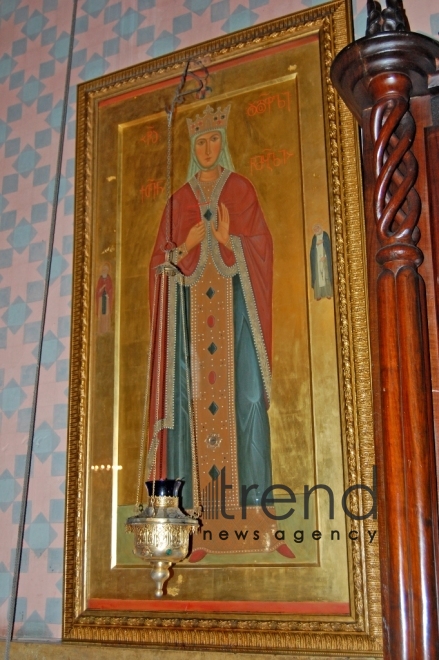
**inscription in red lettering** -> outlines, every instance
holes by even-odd
[[[165,188],[164,186],[165,180],[163,179],[156,180],[152,179],[148,179],[148,182],[141,187],[140,192],[141,197],[143,202],[156,199],[158,197],[164,192]]]
[[[251,172],[256,171],[260,171],[266,169],[273,171],[273,169],[285,165],[294,154],[289,152],[285,149],[277,150],[277,151],[270,149],[265,149],[262,153],[251,157],[250,160],[250,164]]]
[[[272,109],[277,110],[285,110],[290,113],[291,109],[291,103],[290,92],[287,91],[276,94],[272,94],[265,92],[261,94],[260,98],[253,101],[248,105],[246,111],[247,115],[251,117],[265,114],[267,111],[270,115]]]
[[[148,145],[151,144],[156,144],[159,140],[159,133],[155,130],[153,126],[148,126],[147,125],[145,134],[139,139]]]

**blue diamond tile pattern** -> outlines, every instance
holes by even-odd
[[[211,5],[211,21],[214,22],[221,20],[224,20],[228,18],[230,13],[230,5],[229,0],[221,0]]]
[[[31,308],[27,304],[20,296],[18,296],[3,314],[2,319],[13,334],[16,334],[23,325],[32,312]]]
[[[53,60],[49,60],[51,61],[44,62],[40,64],[39,73],[39,78],[42,79],[49,78],[54,75],[55,71],[55,61]]]
[[[0,268],[9,268],[12,264],[12,256],[13,250],[11,249],[7,249],[3,250],[0,250]]]
[[[16,39],[12,44],[12,56],[14,57],[25,54],[27,50],[28,41],[27,38]]]
[[[106,6],[110,0],[87,0],[82,6],[82,10],[84,11],[94,18],[97,18],[102,11]]]
[[[27,617],[27,598],[22,597],[18,597],[17,600],[15,615],[15,622],[23,622]],[[23,554],[22,556],[20,570],[20,572],[27,572],[23,570]]]
[[[37,106],[37,113],[42,113],[47,112],[52,109],[53,103],[53,94],[47,94],[42,96],[38,99]]]
[[[55,523],[62,523],[64,520],[64,503],[65,505],[64,499],[50,499],[49,516],[49,521]]]
[[[207,349],[212,356],[218,349],[216,345],[212,342]]]
[[[7,20],[10,18],[22,0],[3,0],[0,4],[0,19]]]
[[[2,193],[5,194],[16,192],[18,188],[18,174],[13,174],[4,176],[3,180],[2,189]]]
[[[104,23],[107,24],[116,21],[121,18],[122,12],[122,2],[117,2],[117,3],[106,8],[104,14]]]
[[[212,287],[208,287],[210,288],[206,291],[206,295],[210,298],[208,299],[212,299],[216,292]]]
[[[25,399],[26,399],[26,395],[23,390],[15,380],[12,378],[0,393],[0,409],[3,411],[7,418],[11,418],[14,413],[18,410]]]
[[[1,215],[0,220],[0,231],[10,230],[11,229],[15,226],[16,222],[16,212],[14,211],[9,211],[11,212],[6,212]]]
[[[66,452],[54,452],[52,456],[51,467],[51,476],[65,476],[66,470]]]
[[[120,49],[120,38],[116,37],[115,38],[108,40],[103,43],[103,53],[104,57],[109,57],[118,54]]]
[[[41,324],[39,320],[35,322],[27,323],[24,327],[24,333],[23,342],[24,344],[29,343],[34,343],[38,341],[40,329]]]
[[[56,10],[58,7],[58,0],[43,0],[43,9],[44,13],[48,13],[48,12]]]
[[[41,35],[41,44],[45,46],[52,44],[56,41],[57,32],[56,25],[51,27],[44,30],[43,31]]]
[[[35,76],[31,76],[26,82],[19,93],[18,96],[22,102],[29,107],[35,102],[45,88],[45,85],[40,82]]]
[[[21,433],[28,433],[29,431],[31,415],[31,408],[23,408],[18,411],[17,420],[17,430]]]
[[[144,28],[140,28],[137,32],[136,37],[136,45],[141,46],[147,43],[151,43],[154,39],[155,33],[155,26],[149,26]]]
[[[35,381],[36,369],[36,363],[22,366],[21,369],[20,385],[23,386],[33,385]]]
[[[63,31],[58,37],[49,51],[49,54],[59,62],[63,62],[67,59],[68,55],[69,48],[70,42],[70,37],[67,32]]]
[[[4,512],[9,508],[21,491],[21,487],[18,482],[8,470],[4,470],[0,476],[0,510]]]
[[[48,216],[48,204],[43,202],[38,204],[33,205],[31,209],[31,222],[34,223],[44,222]],[[45,248],[43,251],[43,256],[40,258],[44,258],[45,252]],[[30,247],[32,248],[35,243]]]
[[[2,561],[0,564],[0,606],[10,597],[12,584],[12,574],[8,570]]]
[[[0,212],[1,212],[5,209],[8,204],[8,201],[5,196],[1,195],[0,196]]]
[[[29,14],[29,6],[21,6],[23,7],[17,9],[15,13],[14,22],[17,26],[18,25],[28,20]]]
[[[89,16],[85,15],[76,18],[75,27],[75,35],[79,35],[87,32],[89,27]]]
[[[215,415],[217,412],[219,408],[219,406],[213,401],[208,408],[212,415]]]
[[[63,573],[63,550],[60,548],[48,548],[48,568],[47,573]]]
[[[44,166],[35,168],[33,174],[33,185],[36,186],[48,183],[50,176],[50,168],[49,164]]]
[[[152,57],[158,57],[173,51],[178,47],[181,41],[180,39],[168,31],[164,29],[160,34],[147,51],[148,54]]]
[[[192,29],[192,13],[187,13],[176,17],[173,20],[173,34],[179,34],[185,32]]]
[[[122,15],[122,16],[116,24],[112,30],[120,37],[126,40],[130,38],[142,23],[144,22],[145,18],[138,12],[130,8]]]
[[[16,635],[18,639],[24,638],[45,640],[53,638],[53,634],[48,626],[40,615],[35,610],[25,621],[18,631]]]
[[[82,66],[86,63],[87,59],[87,49],[79,49],[81,50],[77,50],[73,53],[72,62],[72,67],[75,68]]]
[[[65,348],[64,344],[58,340],[58,339],[50,329],[45,335],[43,343],[41,361],[42,366],[47,370],[54,364]],[[35,358],[37,358],[38,352],[38,347],[35,347],[32,352]]]
[[[87,62],[83,68],[79,73],[79,77],[84,81],[92,79],[99,77],[103,75],[110,65],[108,61],[99,55],[100,54],[95,53]]]
[[[37,10],[35,10],[31,15],[23,26],[22,31],[30,40],[34,41],[41,33],[44,28],[48,22],[48,18],[43,15],[42,13]]]
[[[51,145],[51,131],[48,127],[48,129],[44,129],[35,133],[35,147],[38,149]]]
[[[184,5],[186,8],[198,15],[201,16],[211,4],[213,0],[185,0]]]
[[[0,146],[4,144],[12,131],[11,127],[2,119],[0,119]]]
[[[68,192],[72,189],[72,185],[68,179],[62,174],[60,178],[59,191],[59,198],[60,200],[64,198]],[[50,182],[48,186],[44,189],[42,193],[46,200],[50,202],[52,201],[54,196],[55,182],[55,177]]]
[[[25,73],[24,70],[20,70],[22,71],[17,71],[14,73],[10,75],[9,82],[9,89],[11,90],[19,88],[24,84]]]
[[[150,9],[156,6],[156,0],[137,0],[138,10],[140,11]]]
[[[43,422],[36,430],[34,436],[33,452],[43,464],[56,449],[60,442],[60,437],[47,422]]]
[[[11,73],[17,64],[16,60],[13,59],[9,54],[5,53],[0,59],[0,82],[3,83]]]
[[[14,476],[17,478],[23,478],[25,471],[26,455],[22,454],[15,455],[14,470]],[[31,502],[28,502],[26,517],[26,522],[28,522],[27,518],[30,510],[31,512]],[[33,476],[33,466],[31,463],[31,476]],[[30,523],[31,518],[30,516],[29,521]]]
[[[62,610],[62,599],[59,597],[53,598],[47,598],[46,603],[45,615],[44,619],[47,623],[52,624],[61,624]]]
[[[232,13],[229,17],[227,21],[222,25],[222,30],[228,33],[240,30],[250,26],[254,24],[258,18],[258,14],[245,7],[244,5],[240,4]]]
[[[46,119],[46,123],[52,128],[59,132],[61,124],[63,108],[63,102],[59,101],[51,110]],[[66,117],[67,121],[73,116],[73,112],[70,106],[67,109],[67,115]]]
[[[29,556],[30,552],[28,548],[23,548],[22,552],[21,563],[21,570],[26,574],[29,570]],[[16,549],[12,548],[10,555],[10,570],[13,571],[15,563]],[[29,520],[27,514],[31,506],[28,506],[26,513],[26,524]],[[20,506],[22,502],[16,501],[13,506]]]
[[[20,120],[22,116],[22,105],[23,104],[20,103],[9,106],[7,109],[7,120],[8,122],[12,122]]]
[[[68,267],[68,261],[60,254],[56,247],[53,251],[51,266],[50,271],[50,281],[51,283],[57,279]],[[38,273],[43,277],[45,277],[46,271],[46,259],[37,269]],[[34,243],[31,247],[38,245]],[[44,244],[42,248],[45,248]]]
[[[6,349],[7,347],[7,328],[0,328],[0,348],[2,349]]]
[[[41,157],[35,149],[28,144],[27,144],[13,164],[14,169],[22,176],[25,178],[29,176],[38,163],[40,161]]]
[[[44,284],[43,280],[36,280],[38,281],[28,282],[27,287],[27,291],[26,302],[36,302],[42,300],[44,295]]]
[[[33,522],[29,525],[25,531],[24,537],[27,544],[37,557],[40,557],[44,551],[48,549],[57,536],[57,534],[52,526],[43,513],[39,513]]]
[[[23,218],[13,231],[7,238],[8,242],[14,249],[17,253],[21,254],[29,245],[37,233],[31,224],[27,220]]]
[[[5,144],[5,155],[6,157],[10,157],[19,154],[20,150],[21,141],[20,138],[13,138],[11,139],[6,141]]]
[[[0,308],[8,307],[10,303],[10,297],[11,287],[0,288]],[[3,384],[3,382],[0,382],[0,388]]]
[[[38,261],[45,259],[46,249],[45,243],[41,241],[42,242],[35,242],[31,244],[29,251],[29,262],[33,262]],[[43,274],[46,273],[44,269]]]

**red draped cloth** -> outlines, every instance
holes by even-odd
[[[273,275],[273,248],[272,239],[254,188],[250,181],[237,173],[231,173],[228,178],[221,192],[218,205],[224,204],[229,211],[230,221],[230,234],[241,239],[246,263],[270,366],[272,354],[272,297]],[[171,197],[170,239],[177,247],[184,243],[191,228],[200,222],[200,202],[195,195],[190,184],[187,183]],[[151,261],[150,282],[150,300],[152,309],[154,274],[155,268],[164,262],[164,249],[166,245],[166,226],[167,210],[165,209],[159,229]],[[196,245],[177,265],[184,275],[193,275],[200,258],[200,245]],[[227,266],[232,266],[235,262],[234,252],[220,244],[221,257]]]

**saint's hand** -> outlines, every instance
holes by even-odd
[[[212,232],[217,241],[225,246],[228,242],[230,237],[229,231],[230,223],[230,219],[228,210],[226,206],[222,202],[218,209],[218,226],[217,230],[212,223]]]
[[[186,248],[188,252],[194,247],[200,243],[201,243],[205,236],[205,229],[204,222],[200,220],[200,222],[193,226],[190,230],[186,238],[185,242]]]

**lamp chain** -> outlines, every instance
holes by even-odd
[[[157,453],[160,442],[160,398],[160,385],[162,377],[162,347],[164,323],[166,278],[169,277],[169,268],[164,267],[160,273],[155,272],[153,307],[151,322],[150,344],[148,349],[147,374],[141,432],[136,501],[136,509],[139,513],[143,510],[142,499],[142,483],[145,473],[152,476],[153,485],[152,490],[151,505],[154,506],[157,462]],[[197,94],[203,97],[207,88],[206,83],[209,73],[202,61],[188,59],[170,107],[166,108],[167,118],[166,182],[166,242],[163,247],[166,265],[170,263],[171,253],[176,246],[172,240],[172,132],[175,107],[182,103],[187,95]],[[186,327],[184,321],[186,317],[184,297],[184,287],[182,283],[180,296],[183,322],[184,350],[190,426],[191,449],[193,469],[194,514],[201,515],[200,498],[194,427]],[[151,399],[152,379],[152,359],[154,344],[158,339],[158,362],[156,371],[157,385],[155,395],[155,415],[152,438],[145,465],[146,448],[150,425],[149,411]],[[189,76],[196,80],[199,88],[182,91]],[[203,72],[203,77],[190,70],[191,63],[196,64]],[[157,304],[159,305],[157,320]],[[157,322],[159,325],[157,333]]]

